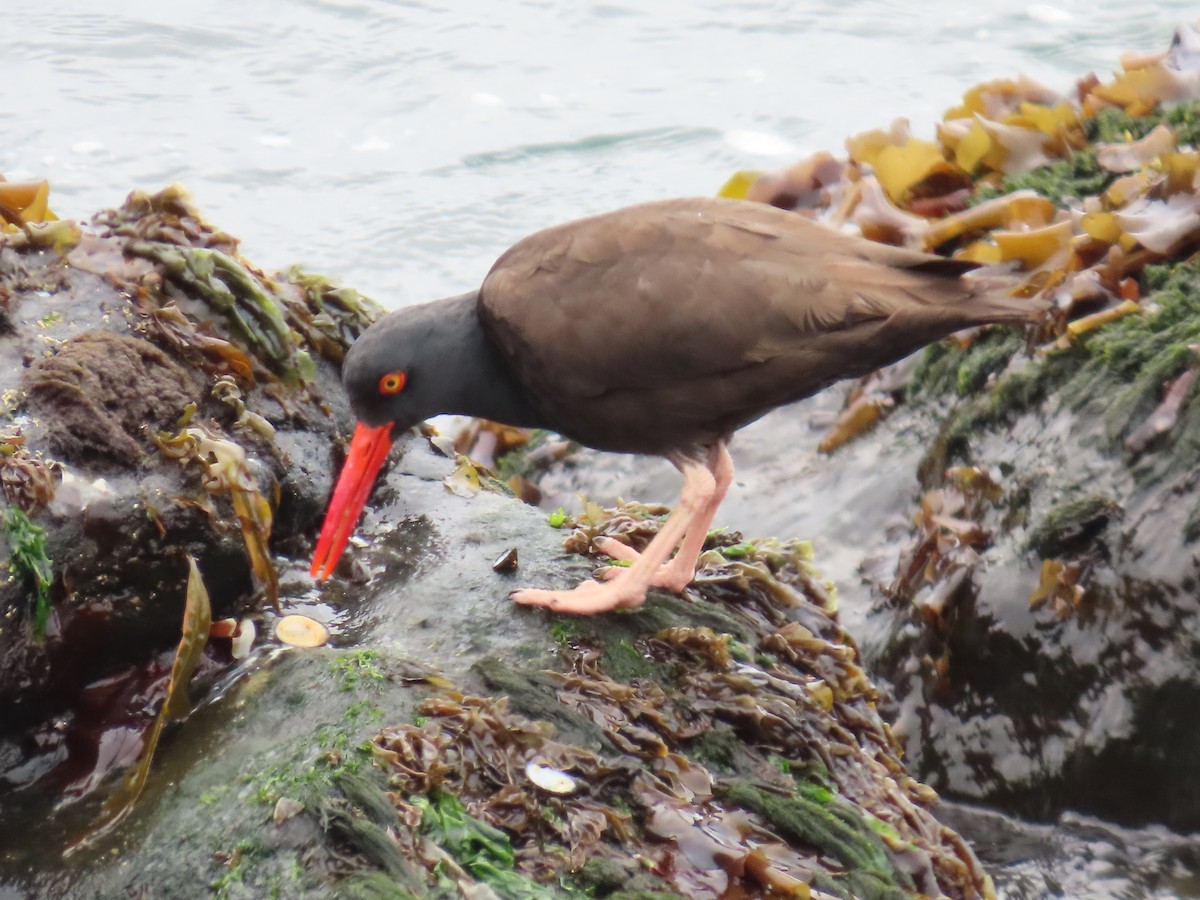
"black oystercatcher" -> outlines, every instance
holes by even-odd
[[[809,396],[836,381],[869,373],[957,330],[984,323],[1025,321],[1034,309],[1031,300],[1013,298],[993,280],[964,278],[971,265],[853,237],[767,205],[713,198],[654,201],[544,230],[524,239],[499,258],[478,291],[390,313],[362,334],[345,359],[343,380],[359,422],[317,546],[311,572],[325,579],[339,558],[395,436],[430,416],[449,412],[551,430],[599,450],[665,455],[684,475],[680,503],[642,554],[612,539],[599,544],[603,553],[632,562],[604,583],[589,581],[567,591],[520,590],[515,601],[578,614],[640,605],[651,585],[679,591],[693,578],[698,555],[734,472],[727,445],[733,432],[778,406]]]

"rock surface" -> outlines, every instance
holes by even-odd
[[[21,559],[18,535],[43,533],[51,577],[36,577],[20,565],[0,591],[0,717],[6,732],[87,702],[78,692],[89,682],[144,663],[149,649],[167,649],[178,638],[187,554],[199,559],[222,616],[245,609],[276,592],[266,542],[282,548],[307,531],[320,513],[332,476],[334,438],[350,419],[338,385],[339,347],[369,320],[366,306],[298,273],[295,283],[259,279],[236,256],[236,241],[202,222],[178,189],[151,196],[134,194],[122,209],[103,214],[83,233],[73,223],[55,222],[42,244],[17,232],[0,245],[0,288],[6,326],[0,340],[5,443],[0,472],[6,504],[4,539],[13,560]],[[70,723],[39,736],[42,745],[73,740]],[[59,745],[56,764],[72,750]]]

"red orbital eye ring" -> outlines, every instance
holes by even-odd
[[[402,371],[388,373],[382,376],[379,382],[379,393],[386,395],[393,395],[398,393],[403,390],[406,382],[406,373]]]

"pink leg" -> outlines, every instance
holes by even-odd
[[[714,478],[715,486],[713,493],[706,507],[695,516],[673,559],[658,571],[653,581],[653,585],[675,592],[680,592],[695,579],[698,559],[717,511],[724,499],[733,479],[734,466],[725,441],[720,441],[710,449],[708,457],[708,469]]]
[[[720,441],[709,450],[706,467],[714,478],[714,491],[708,503],[698,510],[673,559],[661,567],[654,575],[651,585],[677,592],[682,591],[695,577],[696,565],[714,517],[732,482],[734,467],[725,441]],[[597,548],[614,559],[637,560],[641,553],[613,538],[602,537],[596,540]],[[608,577],[620,577],[622,570],[614,567]]]
[[[641,605],[660,568],[679,544],[691,532],[696,518],[707,513],[717,487],[714,476],[705,465],[689,460],[680,465],[684,478],[683,490],[679,504],[644,551],[631,566],[606,583],[589,580],[572,590],[521,590],[513,593],[512,598],[516,603],[546,607],[555,611],[582,614],[592,614],[622,608],[631,608]]]

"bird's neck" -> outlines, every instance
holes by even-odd
[[[440,365],[445,371],[459,373],[456,391],[449,399],[454,408],[443,411],[450,413],[482,418],[520,427],[544,427],[540,417],[525,396],[499,352],[485,332],[477,314],[478,291],[445,300],[447,312],[444,322],[455,331],[454,340],[446,346],[447,358]]]

